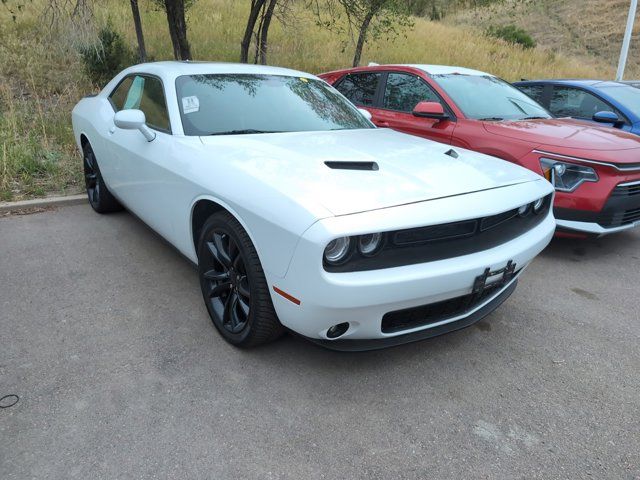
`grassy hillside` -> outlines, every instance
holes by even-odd
[[[538,45],[559,55],[569,55],[594,65],[608,78],[614,78],[629,7],[629,0],[505,0],[483,8],[469,9],[447,17],[445,21],[450,25],[482,31],[491,26],[513,24],[525,29],[537,41]],[[636,19],[625,78],[640,78],[640,21]],[[545,76],[541,73],[535,76]]]
[[[78,99],[96,88],[90,84],[83,73],[77,49],[91,39],[97,28],[110,21],[133,48],[135,41],[128,1],[106,0],[95,4],[92,16],[74,25],[61,18],[53,32],[41,13],[47,0],[18,1],[7,0],[8,7],[25,4],[14,20],[8,10],[0,6],[0,201],[60,192],[73,192],[81,189],[80,162],[74,147],[70,123],[70,109]],[[363,63],[374,61],[381,63],[404,62],[454,64],[489,71],[508,79],[524,77],[555,76],[589,77],[606,75],[609,71],[604,63],[587,61],[540,48],[525,51],[500,41],[489,39],[470,28],[416,19],[414,28],[397,39],[366,45],[363,55]],[[309,13],[299,8],[284,26],[277,21],[270,32],[269,63],[318,73],[349,65],[352,54],[351,48],[343,50],[343,39],[318,27]],[[189,37],[196,60],[237,61],[239,54],[239,46],[249,2],[234,0],[198,0],[189,14]],[[171,47],[164,15],[153,8],[148,0],[140,0],[148,52],[158,60],[171,58]]]

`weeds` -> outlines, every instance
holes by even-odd
[[[54,192],[77,192],[82,186],[81,165],[71,129],[71,110],[79,98],[93,91],[92,82],[85,74],[79,50],[90,45],[97,32],[111,20],[115,30],[121,33],[128,49],[135,47],[135,36],[128,2],[109,0],[93,3],[93,18],[83,18],[84,25],[59,22],[54,33],[41,16],[47,0],[33,0],[26,3],[14,22],[8,15],[0,15],[0,198],[6,200],[45,195]],[[362,62],[454,64],[489,71],[507,79],[538,77],[597,77],[606,75],[601,65],[552,54],[538,48],[526,49],[484,36],[479,32],[418,18],[405,37],[365,45]],[[302,8],[305,2],[299,2],[293,19],[287,27],[275,22],[270,31],[269,63],[317,73],[350,65],[351,51],[342,51],[342,38],[316,27],[314,16]],[[198,0],[189,11],[189,36],[195,60],[237,61],[249,3],[232,0]],[[170,59],[172,50],[164,14],[147,1],[141,4],[148,54],[158,59]]]

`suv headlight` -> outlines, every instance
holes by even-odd
[[[540,162],[543,173],[546,179],[551,182],[557,191],[568,192],[572,192],[578,188],[583,182],[597,182],[599,178],[596,172],[593,168],[581,165],[554,160],[547,158],[541,158]]]

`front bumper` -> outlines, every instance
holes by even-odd
[[[595,211],[574,209],[555,207],[554,212],[558,227],[562,230],[569,230],[594,235],[603,235],[631,229],[640,225],[640,181],[620,183],[613,189],[604,206],[600,211]]]
[[[505,300],[515,287],[515,279],[495,295],[484,300],[462,314],[439,321],[397,331],[385,332],[382,327],[383,316],[391,312],[429,305],[471,294],[475,279],[488,268],[493,272],[502,269],[512,260],[520,273],[548,244],[555,230],[555,220],[550,212],[536,227],[510,241],[489,249],[474,253],[436,261],[375,270],[350,272],[328,272],[323,269],[321,260],[322,250],[319,246],[327,243],[327,231],[335,233],[349,228],[352,234],[367,233],[377,221],[378,231],[386,231],[385,222],[397,224],[408,218],[419,224],[420,220],[434,216],[434,212],[450,212],[453,208],[468,212],[468,206],[473,204],[480,217],[484,207],[489,211],[506,198],[485,200],[487,196],[509,193],[497,192],[477,194],[486,202],[475,201],[471,195],[407,205],[391,209],[323,220],[309,229],[301,238],[285,277],[270,281],[274,306],[282,324],[297,333],[326,345],[330,342],[336,347],[352,349],[377,348],[433,336],[471,324],[489,313]],[[534,182],[525,201],[531,201],[549,193],[550,188],[546,182]],[[337,339],[330,339],[327,335],[328,328],[344,322],[349,322],[349,329]],[[274,291],[274,287],[296,298],[297,303]],[[380,340],[372,343],[365,342],[356,348],[350,341]],[[513,196],[524,187],[514,187]]]
[[[372,339],[358,339],[340,338],[335,340],[304,337],[309,340],[324,347],[335,350],[352,352],[373,350],[385,348],[423,340],[448,333],[468,327],[481,320],[498,308],[515,291],[517,284],[517,277],[498,292],[489,300],[480,307],[464,315],[421,330],[394,336]]]

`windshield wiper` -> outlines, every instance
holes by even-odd
[[[254,129],[242,129],[240,130],[234,130],[223,132],[215,132],[208,135],[212,136],[217,135],[234,135],[251,134],[255,134],[278,133],[282,133],[278,131],[266,131]]]
[[[505,119],[501,117],[483,117],[485,118],[480,118],[477,120],[484,121],[501,121]]]
[[[549,117],[535,116],[528,116],[530,117],[525,117],[520,120],[527,120],[542,119],[546,119]]]

